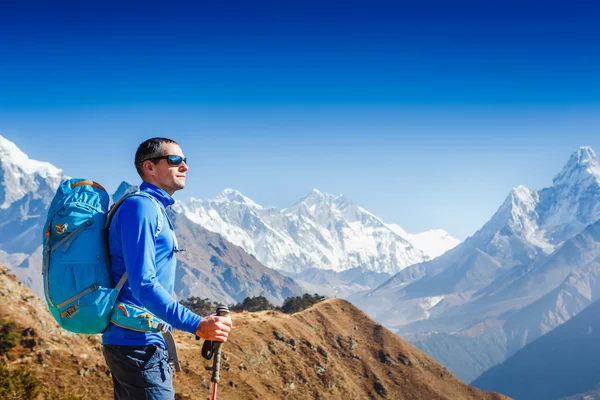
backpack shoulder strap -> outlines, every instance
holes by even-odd
[[[139,192],[135,193],[144,197],[150,198],[156,206],[158,214],[161,216],[158,220],[157,231],[155,235],[155,240],[164,228],[164,221],[166,217],[166,215],[161,204],[159,202],[155,197],[144,192],[139,191]]]
[[[162,207],[156,198],[144,192],[140,191],[136,191],[125,195],[115,203],[111,207],[107,215],[107,219],[106,226],[107,231],[117,210],[122,204],[125,200],[131,197],[135,196],[139,196],[148,198],[152,200],[156,207],[159,215],[157,230],[155,237],[156,239],[160,233],[163,229],[165,216]]]
[[[165,214],[164,213],[161,206],[156,198],[144,192],[137,190],[139,191],[132,192],[125,195],[110,207],[107,217],[105,228],[105,241],[107,252],[109,248],[108,245],[108,241],[109,229],[113,218],[117,210],[122,204],[126,200],[131,197],[136,196],[140,196],[150,198],[153,202],[157,208],[157,211],[159,215],[157,230],[155,236],[155,240],[162,230],[164,225]],[[127,271],[125,272],[115,287],[116,289],[120,290],[123,286],[127,280],[128,276]]]

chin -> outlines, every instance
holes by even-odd
[[[181,182],[176,182],[174,186],[176,190],[180,190],[185,188],[185,181]]]

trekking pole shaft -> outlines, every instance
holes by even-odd
[[[220,374],[221,358],[222,342],[215,342],[214,345],[215,357],[213,361],[213,365],[211,382],[219,383],[220,381]]]
[[[211,400],[216,400],[217,390],[217,384],[215,381],[213,384]]]

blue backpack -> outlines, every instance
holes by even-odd
[[[43,273],[45,297],[52,314],[61,327],[73,332],[90,334],[101,333],[108,327],[110,316],[120,290],[111,280],[105,231],[109,201],[109,196],[105,189],[97,183],[81,179],[73,179],[62,183],[51,203],[46,220],[43,242]]]
[[[130,329],[146,331],[159,331],[168,327],[159,319],[146,310],[122,303],[116,304],[118,293],[127,280],[127,273],[116,284],[112,282],[110,270],[110,258],[108,246],[108,230],[112,217],[122,202],[129,197],[139,195],[152,199],[163,214],[163,220],[159,219],[157,237],[160,232],[166,216],[155,198],[143,192],[128,193],[109,209],[109,196],[105,189],[97,183],[83,179],[71,179],[61,184],[50,206],[46,221],[43,242],[43,272],[45,297],[52,314],[61,327],[75,333],[94,334],[103,332],[112,322]]]
[[[176,371],[181,370],[174,341],[169,325],[145,309],[116,301],[120,290],[127,280],[126,272],[117,284],[112,283],[110,268],[110,257],[108,245],[108,231],[113,216],[120,205],[129,197],[138,195],[150,198],[156,205],[160,215],[156,237],[160,233],[165,222],[169,220],[163,208],[153,196],[139,191],[125,195],[109,209],[109,195],[103,187],[95,182],[83,179],[70,179],[61,184],[51,203],[45,224],[43,243],[43,268],[44,290],[47,303],[52,315],[61,327],[72,332],[86,334],[97,334],[105,331],[111,323],[134,331],[163,333],[170,360]]]

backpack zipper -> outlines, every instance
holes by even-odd
[[[49,286],[48,272],[50,259],[50,249],[49,242],[47,242],[47,243],[44,250],[44,260],[42,272],[44,278],[45,286],[45,294],[48,302],[50,306],[54,307],[54,305],[50,297]]]
[[[99,286],[101,285],[95,284],[81,292],[69,299],[64,301],[56,306],[59,309],[75,301],[89,293],[96,290],[101,287]]]
[[[53,252],[54,251],[65,242],[69,241],[65,247],[66,248],[62,251],[66,251],[70,245],[70,244],[81,232],[94,223],[93,218],[92,220],[91,218],[87,220],[77,228],[66,236],[53,246],[52,245],[51,251]]]

